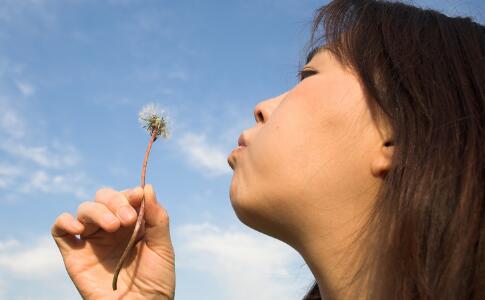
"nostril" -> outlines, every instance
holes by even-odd
[[[258,123],[264,123],[266,120],[266,116],[264,112],[264,102],[261,102],[255,106],[253,113],[256,121]]]
[[[264,117],[262,111],[258,111],[256,117],[256,121],[259,122],[264,122]]]

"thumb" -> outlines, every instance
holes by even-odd
[[[84,244],[84,241],[79,240],[75,235],[80,234],[84,231],[85,228],[84,225],[77,220],[70,214],[65,212],[58,216],[56,220],[51,229],[51,233],[62,255],[65,256],[70,250],[78,248]]]
[[[144,238],[147,246],[161,256],[164,257],[169,253],[173,256],[173,246],[171,240],[169,228],[169,217],[167,211],[158,203],[155,192],[152,185],[148,184],[144,186],[145,206],[145,233]]]

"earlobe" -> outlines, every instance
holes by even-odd
[[[394,150],[394,145],[392,141],[388,141],[382,145],[371,163],[371,172],[373,176],[378,177],[384,177],[390,169]]]

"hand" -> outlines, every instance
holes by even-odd
[[[64,213],[58,216],[52,228],[52,235],[62,255],[67,272],[81,295],[85,299],[173,299],[175,290],[175,258],[169,230],[169,219],[166,211],[157,201],[152,185],[146,185],[144,191],[141,187],[120,192],[110,189],[101,189],[97,191],[94,202],[84,202],[79,206],[76,219],[68,213]],[[113,292],[112,287],[113,274],[117,263],[133,231],[137,213],[135,209],[139,207],[144,194],[145,196],[145,217],[138,237],[139,241],[133,248],[132,252],[125,262],[118,279],[118,289]]]

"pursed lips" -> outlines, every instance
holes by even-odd
[[[244,148],[247,147],[247,144],[245,136],[242,133],[239,137],[238,142],[238,146],[232,150],[232,151],[229,156],[228,155],[227,161],[231,168],[234,170],[234,163],[232,158],[235,153]]]

